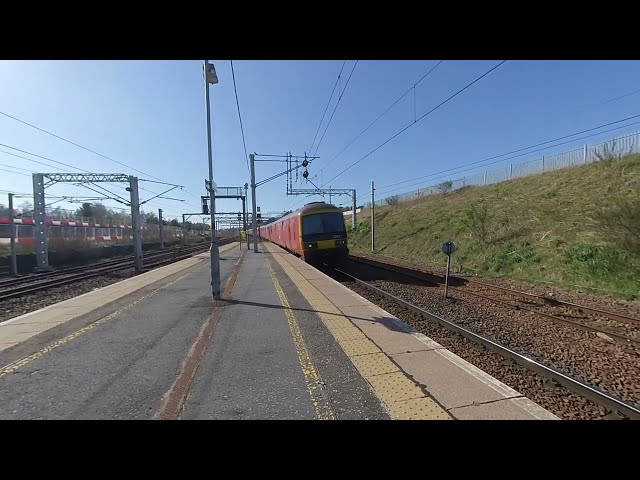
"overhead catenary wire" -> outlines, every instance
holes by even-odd
[[[352,168],[401,134],[422,120],[441,107],[461,93],[482,79],[507,62],[507,60],[504,60],[481,75],[436,106],[402,129],[384,142],[350,165],[325,183],[326,185],[345,173]]]
[[[236,102],[241,131],[244,151],[245,155],[245,159],[248,171],[250,175],[250,168],[248,160],[248,157],[244,132],[239,103],[237,89],[233,64],[233,60],[230,60],[234,89]]]
[[[0,146],[24,153],[62,166],[86,173],[91,173],[90,171],[82,168],[41,155],[6,144],[0,143]],[[0,150],[3,153],[49,167],[50,168],[58,169],[61,167],[54,166],[43,162],[2,150]],[[143,191],[156,195],[159,193],[147,189],[141,186],[137,187]],[[30,176],[30,175],[18,172],[8,171],[10,170],[4,170],[4,171],[25,176]],[[119,184],[114,184],[115,187],[125,190],[128,188]],[[165,205],[153,201],[154,204],[164,208]],[[192,203],[187,205],[195,207]],[[18,167],[10,167],[14,169]]]
[[[550,140],[545,141],[497,155],[489,157],[445,170],[438,172],[386,185],[379,187],[380,189],[412,182],[421,179],[430,177],[442,173],[448,172],[469,166],[484,163],[499,158],[521,152],[569,138],[617,124],[638,118],[640,118],[640,114],[614,121],[605,123],[600,125],[569,134]],[[630,125],[624,125],[608,131],[613,131]],[[599,132],[588,137],[598,135],[605,132]],[[526,154],[534,152],[527,152]],[[575,139],[570,141],[576,141]],[[634,125],[635,123],[629,124]]]
[[[333,118],[343,96],[347,88],[351,78],[359,61],[357,59],[354,65],[342,91],[339,96],[330,118],[329,119],[326,125],[323,133],[320,139],[316,145],[314,155],[316,155],[324,137]]]
[[[6,144],[0,143],[0,146],[21,152],[39,158],[50,161],[54,163],[62,165],[66,167],[81,171],[87,173],[91,173],[90,171],[59,161],[40,155],[15,147]],[[20,157],[23,158],[25,157]],[[41,162],[36,162],[39,163]]]
[[[13,116],[1,111],[0,110],[0,114],[47,134],[84,150],[128,168],[142,174],[161,181],[161,179],[116,160],[70,140],[44,129]]]
[[[54,163],[86,173],[91,173],[91,171],[78,167],[44,156],[6,144],[0,143],[1,146],[24,153],[39,158],[47,160]],[[52,168],[60,168],[26,157],[2,150],[0,152],[19,158],[21,158],[36,163]],[[176,185],[163,182],[153,182],[152,180],[140,179],[140,181],[145,181],[170,185]],[[158,193],[139,186],[139,189],[154,194]],[[115,186],[126,189],[127,188],[117,185]]]
[[[346,64],[347,60],[345,60],[342,66],[334,84],[331,94],[324,111],[322,117],[315,134],[311,145],[310,146],[308,151],[311,152],[312,149],[323,122],[327,111],[334,93],[337,86],[343,70]]]
[[[30,173],[34,173],[33,171],[19,167],[16,167],[12,165],[8,165],[0,163],[0,166],[11,168],[18,170],[24,171]]]
[[[150,174],[142,171],[131,166],[100,153],[94,150],[79,144],[52,132],[32,124],[5,112],[0,111],[0,115],[2,115],[13,120],[28,126],[58,139],[101,157],[137,172],[159,181],[163,180]],[[74,167],[70,167],[86,172],[89,171]],[[55,163],[61,163],[60,161]],[[65,164],[64,164],[66,166],[70,166]]]
[[[519,149],[511,152],[481,160],[481,161],[472,162],[448,169],[436,172],[422,177],[418,177],[408,181],[409,182],[430,177],[436,177],[453,170],[464,169],[454,173],[457,174],[473,170],[479,166],[483,167],[520,157],[559,146],[567,144],[617,130],[640,124],[639,121],[597,132],[567,141],[522,153],[480,165],[477,163],[511,154],[525,149]],[[386,194],[414,186],[420,185],[434,180],[434,178],[428,180],[424,180],[380,193]],[[527,150],[536,146],[545,144],[593,130],[594,129],[588,129],[577,133],[546,142],[542,142],[533,146],[528,147]],[[405,181],[378,187],[382,190],[407,182]],[[360,199],[368,195],[364,195],[357,198]],[[613,122],[605,125],[610,125],[618,122]],[[639,115],[629,118],[640,117]]]
[[[374,120],[348,144],[325,164],[320,170],[321,171],[327,168],[328,165],[336,159],[354,143],[376,123],[389,111],[411,92],[415,91],[415,87],[421,83],[426,78],[441,64],[445,61],[444,60],[440,60],[431,68],[404,93],[390,105]]]
[[[55,166],[26,157],[9,152],[0,149],[0,152],[9,155],[29,161],[35,163],[46,166],[50,168],[56,169],[61,168],[56,166]]]
[[[14,171],[0,168],[1,171],[3,171],[14,174],[19,175],[30,177],[31,175],[25,173],[19,172]]]

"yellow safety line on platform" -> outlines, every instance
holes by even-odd
[[[271,277],[288,321],[294,343],[306,382],[318,419],[323,420],[335,420],[335,415],[323,393],[318,373],[311,360],[303,338],[296,320],[285,294],[276,277],[270,261],[267,259],[266,263]]]
[[[102,318],[72,333],[61,339],[46,346],[40,350],[28,356],[13,362],[5,366],[0,369],[0,379],[14,372],[55,349],[62,346],[94,328],[116,317],[127,310],[155,295],[160,291],[170,286],[201,269],[208,264],[203,263],[190,272],[151,292],[141,297],[129,304]]]
[[[292,263],[299,260],[285,252],[278,251],[276,246],[264,242],[265,249],[269,251],[287,275],[316,312],[361,375],[370,385],[375,394],[387,408],[392,418],[399,419],[447,420],[453,418],[431,398],[425,395],[421,388],[412,380],[406,376],[388,356],[356,326],[319,290],[297,271]]]

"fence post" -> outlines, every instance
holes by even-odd
[[[484,184],[486,187],[487,182],[486,184],[487,176],[487,172],[485,169],[484,176]]]
[[[587,157],[588,144],[585,144],[584,148],[583,159],[583,163],[585,163],[586,165]]]
[[[512,176],[513,164],[510,164],[510,172],[509,179],[512,179]]]
[[[545,157],[543,154],[542,159],[542,170],[544,173],[545,169]]]

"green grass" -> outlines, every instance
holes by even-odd
[[[573,290],[588,288],[595,293],[607,293],[624,298],[640,298],[640,221],[640,155],[633,155],[620,160],[601,162],[550,172],[488,186],[467,188],[454,192],[376,208],[376,252],[394,257],[435,266],[446,266],[446,258],[440,251],[441,244],[450,239],[458,249],[452,258],[452,265],[486,275],[504,276],[539,284],[549,284]],[[370,252],[370,210],[363,209],[356,231],[349,230],[350,248],[356,251]],[[620,228],[611,228],[611,219],[619,220]]]

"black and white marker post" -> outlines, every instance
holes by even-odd
[[[448,291],[448,280],[449,276],[450,266],[451,255],[455,252],[456,248],[452,241],[447,241],[442,246],[442,251],[447,257],[447,264],[445,280],[445,291],[444,295],[447,299]]]

